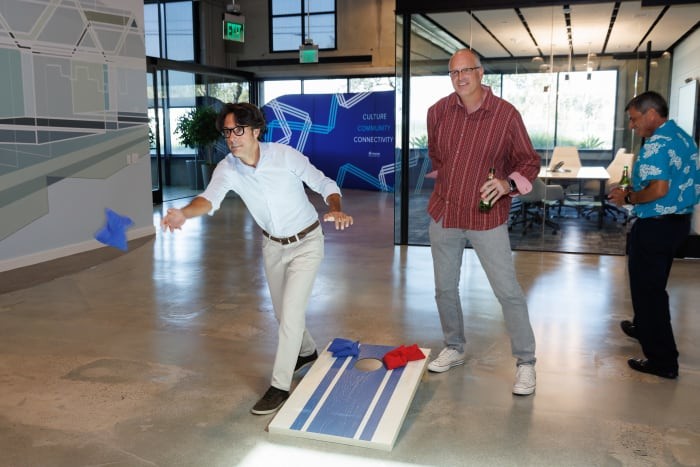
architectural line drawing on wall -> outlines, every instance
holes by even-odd
[[[0,211],[4,220],[0,229],[0,241],[48,212],[47,187],[66,178],[106,179],[124,168],[138,157],[148,154],[147,122],[147,99],[144,91],[145,51],[143,26],[134,14],[135,9],[124,9],[98,1],[55,2],[56,1],[8,2],[0,11],[0,79],[4,84],[0,89],[0,146]]]

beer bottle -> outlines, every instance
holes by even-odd
[[[618,184],[619,188],[624,191],[628,191],[630,188],[631,184],[630,179],[628,173],[628,166],[624,165],[623,170],[621,178]]]
[[[479,204],[479,210],[482,212],[487,212],[492,208],[492,204],[491,201],[487,201],[483,199],[480,199]],[[495,175],[495,167],[494,169],[493,167],[489,169],[489,174],[488,172],[487,180],[491,180],[494,179]]]

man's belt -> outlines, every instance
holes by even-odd
[[[302,239],[311,232],[321,225],[317,219],[315,222],[295,235],[290,237],[280,238],[272,236],[263,229],[262,234],[271,240],[285,245],[293,243]]]

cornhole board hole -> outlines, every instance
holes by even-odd
[[[270,434],[279,434],[390,451],[393,447],[427,364],[430,350],[422,348],[425,359],[408,362],[406,366],[388,371],[382,361],[384,355],[396,346],[373,345],[360,343],[358,357],[335,357],[326,348],[305,375],[268,427]]]

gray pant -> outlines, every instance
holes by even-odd
[[[535,339],[530,322],[525,296],[516,278],[509,238],[506,224],[487,231],[464,230],[455,228],[442,228],[442,222],[430,221],[429,231],[435,278],[435,296],[446,345],[463,353],[465,341],[464,323],[459,292],[460,273],[464,251],[468,240],[474,249],[485,272],[493,291],[501,305],[507,330],[510,336],[512,354],[517,360],[517,364],[535,364]]]
[[[324,254],[324,236],[321,227],[319,227],[299,241],[284,246],[263,236],[263,252],[264,266],[275,314],[279,324],[277,350],[273,370],[271,385],[282,390],[290,390],[295,364],[299,355],[309,355],[316,349],[316,345],[306,327],[305,317],[307,305],[318,270]]]

